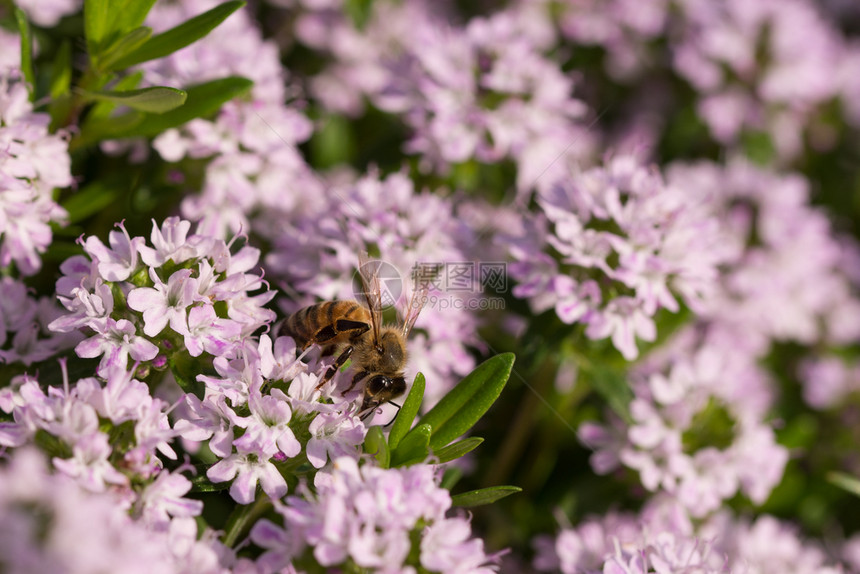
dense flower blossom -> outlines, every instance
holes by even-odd
[[[792,341],[804,344],[822,341],[832,344],[848,344],[860,338],[860,307],[857,296],[856,264],[850,248],[837,238],[823,211],[810,206],[810,182],[796,174],[782,174],[755,166],[741,159],[732,159],[726,166],[705,162],[673,164],[668,170],[668,179],[673,185],[712,197],[712,209],[720,224],[721,243],[731,254],[724,264],[717,293],[700,313],[702,317],[719,324],[749,345],[749,352],[757,356],[765,353],[771,341]]]
[[[462,518],[445,516],[451,505],[450,493],[438,486],[433,466],[419,465],[398,469],[383,469],[367,464],[360,467],[355,459],[341,457],[336,460],[330,472],[316,474],[315,493],[288,497],[285,505],[275,506],[283,517],[284,529],[268,521],[258,522],[251,534],[252,541],[269,551],[261,560],[274,569],[283,567],[288,561],[299,558],[307,549],[322,566],[334,566],[351,561],[360,567],[382,572],[413,572],[418,565],[432,572],[483,574],[496,571],[494,557],[485,555],[481,540],[471,538],[469,522]],[[421,536],[418,563],[410,562],[413,533]]]
[[[52,239],[50,222],[63,222],[67,213],[53,200],[52,193],[54,187],[66,187],[72,184],[67,143],[63,135],[52,135],[47,131],[50,118],[47,114],[33,112],[27,85],[22,81],[18,71],[0,68],[0,180],[0,267],[6,267],[13,263],[23,275],[32,275],[41,268],[40,254],[46,250]]]
[[[0,363],[21,363],[26,366],[47,359],[59,351],[74,345],[81,337],[76,333],[62,334],[49,331],[47,325],[62,313],[62,309],[47,297],[34,298],[25,284],[9,277],[0,279],[0,340]]]
[[[817,544],[802,540],[795,528],[768,515],[763,515],[753,522],[734,518],[726,511],[697,526],[683,512],[662,498],[648,503],[640,514],[612,513],[599,517],[589,517],[575,527],[562,528],[556,537],[540,536],[533,542],[537,551],[534,563],[535,569],[570,574],[644,574],[649,572],[718,573],[728,572],[735,573],[757,572],[764,574],[835,574],[843,571]]]
[[[581,439],[599,451],[592,460],[596,471],[606,473],[620,463],[638,471],[643,486],[651,491],[662,491],[673,495],[694,517],[702,517],[718,509],[724,500],[742,491],[757,504],[762,504],[781,477],[788,458],[787,450],[776,443],[773,430],[762,421],[771,401],[767,378],[758,366],[730,341],[711,336],[701,342],[690,329],[635,370],[631,382],[634,397],[630,405],[631,424],[627,425],[613,417],[611,424],[617,428],[609,429],[587,423],[581,430]]]
[[[144,363],[175,353],[186,343],[191,356],[199,356],[204,351],[228,357],[237,347],[242,336],[249,335],[273,320],[274,314],[263,307],[275,294],[267,290],[255,295],[250,294],[266,287],[260,276],[252,273],[260,252],[245,245],[234,254],[223,240],[191,233],[191,223],[172,217],[159,226],[154,221],[150,247],[141,237],[131,238],[121,223],[110,235],[110,249],[96,237],[89,237],[82,244],[87,255],[70,258],[61,268],[65,274],[57,283],[57,294],[68,312],[51,322],[50,329],[60,333],[80,330],[92,336],[77,345],[78,356],[91,358],[102,357],[98,372],[103,374],[113,367],[125,368],[130,359]]]
[[[63,475],[49,473],[44,457],[35,449],[21,449],[0,470],[0,562],[11,572],[61,572],[80,573],[102,571],[185,573],[222,573],[222,560],[226,562],[231,554],[209,533],[198,539],[193,516],[200,512],[196,505],[183,512],[172,506],[156,521],[132,519],[114,493],[93,494],[84,490]],[[150,494],[146,507],[148,517],[158,504]],[[187,493],[187,487],[175,489],[174,496]],[[153,484],[167,484],[166,478]]]
[[[420,155],[422,168],[446,171],[450,165],[474,159],[491,164],[509,158],[517,163],[519,188],[528,190],[560,156],[579,158],[590,156],[594,139],[581,123],[588,109],[573,96],[574,81],[543,55],[542,33],[530,34],[517,11],[501,11],[489,17],[475,17],[463,27],[454,26],[436,13],[441,11],[425,2],[378,3],[362,29],[326,10],[306,12],[297,23],[298,38],[312,46],[330,51],[335,60],[327,71],[315,78],[315,95],[334,109],[356,114],[362,107],[361,94],[383,110],[400,114],[413,132],[405,151]]]
[[[726,256],[708,198],[693,199],[683,186],[667,185],[658,172],[645,168],[632,156],[621,155],[608,159],[605,166],[589,169],[560,179],[536,198],[542,212],[525,222],[519,233],[512,232],[507,240],[514,263],[508,269],[519,284],[513,289],[516,296],[529,299],[536,314],[552,308],[564,323],[582,322],[587,326],[586,335],[592,339],[611,338],[614,345],[628,360],[638,356],[636,338],[652,342],[656,335],[654,316],[658,309],[679,310],[679,296],[686,305],[698,310],[714,290],[718,266]],[[560,261],[548,255],[554,251],[560,255]]]
[[[247,77],[254,81],[250,101],[238,99],[225,105],[214,120],[195,119],[180,128],[168,130],[155,139],[154,147],[164,159],[175,162],[184,158],[211,158],[201,192],[190,195],[183,201],[182,209],[184,217],[201,222],[199,229],[216,236],[250,231],[250,218],[256,211],[277,208],[288,209],[297,207],[318,194],[319,185],[296,147],[310,137],[314,127],[301,111],[300,102],[284,103],[288,96],[295,100],[296,88],[286,86],[286,74],[279,61],[277,44],[264,39],[249,17],[247,9],[241,9],[200,41],[167,57],[144,65],[147,80],[153,83],[188,85],[232,75]],[[146,22],[157,31],[168,28],[219,4],[209,0],[196,0],[192,2],[156,5],[149,15]]]

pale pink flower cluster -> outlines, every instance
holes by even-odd
[[[61,314],[63,310],[47,297],[34,298],[25,284],[9,277],[0,279],[0,340],[0,363],[20,363],[26,366],[42,361],[52,356],[60,350],[73,346],[80,338],[78,334],[58,334],[48,330],[47,325]]]
[[[102,492],[110,488],[130,488],[132,478],[148,479],[158,474],[163,465],[156,452],[175,460],[176,454],[169,444],[175,434],[169,425],[166,413],[169,406],[165,401],[150,396],[148,387],[123,369],[113,367],[104,376],[81,379],[71,387],[65,375],[62,387],[50,386],[44,391],[37,380],[28,375],[16,376],[0,396],[0,409],[13,416],[13,422],[0,422],[0,446],[19,447],[33,441],[37,432],[46,432],[62,445],[61,454],[53,458],[54,468],[80,482],[82,487],[94,492]],[[122,444],[113,441],[108,431],[127,423],[131,425],[130,439]],[[112,425],[107,430],[101,426],[104,419]]]
[[[307,491],[304,496],[289,496],[285,505],[275,506],[283,518],[283,528],[267,520],[258,521],[251,533],[252,541],[268,550],[258,561],[274,572],[307,550],[311,551],[316,562],[325,567],[333,567],[351,562],[362,568],[378,572],[416,573],[418,564],[426,571],[450,574],[486,574],[496,571],[495,557],[486,555],[481,540],[472,538],[469,520],[462,517],[445,517],[452,504],[449,492],[439,486],[433,466],[419,465],[394,469],[384,469],[368,464],[361,466],[352,458],[338,458],[330,472],[318,473],[315,478],[314,493]],[[413,548],[415,533],[420,541],[418,548]],[[416,555],[420,564],[406,561]]]
[[[584,323],[589,339],[611,338],[614,346],[629,360],[638,356],[637,339],[652,341],[656,338],[655,314],[660,308],[675,312],[680,309],[679,298],[692,309],[701,309],[714,290],[719,266],[727,257],[708,197],[695,195],[687,186],[667,184],[656,168],[646,168],[632,155],[619,155],[607,159],[605,165],[569,174],[536,195],[540,212],[507,239],[514,263],[509,267],[510,275],[519,282],[512,293],[528,300],[536,314],[552,308],[564,323]]]
[[[802,538],[795,527],[764,514],[753,521],[735,518],[728,512],[723,512],[702,523],[693,522],[683,510],[664,499],[657,498],[650,501],[640,514],[610,512],[604,516],[587,518],[575,527],[562,528],[556,537],[544,536],[534,540],[536,555],[533,563],[536,570],[574,574],[644,574],[653,572],[701,574],[715,573],[749,574],[837,574],[845,571],[836,559],[827,555],[821,547]]]
[[[591,465],[601,474],[612,471],[620,464],[637,471],[642,484],[648,491],[669,493],[695,517],[703,517],[719,509],[724,501],[742,492],[760,506],[781,479],[788,457],[788,450],[776,442],[774,432],[763,420],[772,401],[769,381],[763,370],[734,341],[711,334],[702,339],[693,329],[688,329],[632,372],[631,386],[634,396],[629,406],[630,423],[612,416],[609,427],[586,423],[580,428],[580,438],[595,450]]]
[[[545,30],[530,30],[517,10],[502,11],[487,17],[475,17],[460,28],[440,17],[436,6],[422,1],[399,2],[376,2],[367,23],[359,30],[346,17],[324,10],[303,15],[297,25],[297,34],[303,42],[332,54],[335,62],[313,81],[314,94],[329,107],[349,113],[361,112],[363,95],[380,109],[400,115],[412,131],[404,150],[419,155],[422,169],[446,172],[451,165],[475,160],[489,164],[511,159],[518,165],[518,188],[528,191],[558,156],[581,158],[592,155],[593,137],[583,124],[588,108],[573,96],[575,81],[542,53],[546,45]]]
[[[188,195],[182,203],[182,213],[186,218],[200,222],[200,230],[217,237],[249,231],[251,218],[256,212],[274,209],[295,210],[319,195],[321,187],[296,146],[309,138],[313,130],[310,120],[303,115],[298,102],[285,104],[286,99],[295,99],[297,89],[287,86],[286,73],[279,60],[278,46],[272,41],[264,39],[244,7],[233,14],[221,25],[201,40],[169,56],[144,65],[147,82],[169,85],[191,85],[228,76],[242,76],[254,81],[250,101],[237,99],[224,106],[214,120],[195,119],[180,128],[167,130],[154,140],[154,148],[167,161],[176,162],[184,158],[209,158],[202,190]],[[146,22],[157,31],[173,26],[219,4],[209,0],[196,0],[189,2],[155,5]]]
[[[28,89],[18,71],[0,68],[0,158],[0,268],[14,263],[20,273],[30,275],[36,273],[42,265],[40,256],[52,241],[51,223],[63,223],[67,213],[52,199],[53,188],[73,185],[66,137],[61,134],[51,135],[48,130],[50,119],[48,114],[33,112]]]
[[[719,292],[699,314],[705,319],[719,324],[748,345],[750,352],[758,356],[766,352],[772,341],[790,341],[808,345],[820,341],[835,345],[848,344],[860,338],[860,300],[857,296],[856,257],[850,243],[839,241],[825,212],[810,205],[810,183],[801,175],[780,173],[758,167],[743,159],[732,159],[724,166],[709,162],[671,165],[667,171],[668,181],[673,185],[712,197],[713,213],[720,223],[722,243],[732,254],[721,272]]]
[[[154,221],[150,245],[141,237],[130,237],[122,224],[109,235],[109,246],[93,235],[81,242],[87,255],[71,257],[60,266],[64,276],[57,281],[57,295],[68,312],[50,323],[49,328],[57,332],[81,331],[91,336],[76,346],[77,355],[87,358],[102,357],[98,371],[102,375],[112,368],[125,369],[131,360],[138,362],[154,362],[155,368],[162,368],[170,355],[181,348],[194,358],[204,353],[215,356],[232,355],[242,339],[272,321],[275,313],[263,307],[276,293],[268,290],[260,275],[255,274],[260,251],[247,245],[231,254],[232,245],[206,235],[190,234],[191,222],[171,216],[159,227]]]
[[[123,494],[134,498],[132,491],[96,493],[85,490],[62,473],[50,474],[43,454],[28,447],[14,453],[0,469],[0,561],[6,571],[25,573],[58,572],[78,573],[107,572],[185,574],[220,574],[226,571],[232,553],[218,542],[213,532],[206,532],[198,539],[194,516],[199,514],[202,503],[181,498],[191,485],[182,475],[162,472],[156,480],[143,490],[139,500],[144,513],[134,518],[128,515],[129,499],[123,499]]]
[[[232,481],[229,494],[240,504],[248,504],[255,500],[258,483],[269,497],[277,499],[287,494],[287,484],[277,465],[288,464],[294,473],[303,462],[309,462],[314,469],[324,468],[330,459],[347,456],[358,459],[366,431],[354,401],[361,399],[361,388],[345,394],[348,377],[336,377],[332,383],[320,388],[319,372],[327,366],[312,359],[308,365],[299,360],[294,342],[288,336],[273,340],[266,334],[258,341],[246,340],[236,358],[217,357],[213,362],[218,376],[198,375],[197,379],[206,386],[203,400],[192,394],[186,394],[177,415],[176,432],[184,439],[195,442],[208,441],[209,448],[220,460],[207,470],[207,477],[215,483]],[[299,443],[297,434],[307,442]]]

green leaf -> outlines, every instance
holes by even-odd
[[[182,107],[160,115],[147,115],[137,127],[121,137],[147,137],[154,136],[168,129],[180,126],[189,121],[198,117],[207,117],[216,113],[226,102],[247,92],[253,85],[253,81],[240,77],[229,77],[198,85],[187,89],[187,98],[185,103]]]
[[[471,437],[460,441],[453,443],[434,452],[434,454],[437,460],[437,464],[441,464],[459,458],[472,451],[485,440],[479,437]]]
[[[110,2],[113,0],[85,0],[84,5],[84,23],[87,48],[91,57],[97,57],[102,43],[109,33],[110,27]]]
[[[163,86],[124,91],[102,91],[96,92],[82,91],[83,96],[88,100],[108,101],[120,105],[124,105],[141,111],[159,114],[175,109],[185,103],[187,96],[185,91]]]
[[[134,52],[150,39],[152,33],[152,29],[147,27],[139,27],[130,31],[118,39],[102,52],[98,62],[100,68],[106,70],[120,69],[115,65],[117,61]]]
[[[389,468],[391,458],[391,454],[388,443],[386,442],[382,427],[378,426],[373,426],[368,429],[364,443],[364,452],[373,456],[382,468]]]
[[[406,466],[424,461],[427,457],[429,452],[429,446],[432,429],[429,425],[423,424],[412,429],[400,442],[397,448],[392,451],[391,458],[391,467]]]
[[[394,423],[389,433],[388,442],[391,449],[396,448],[402,439],[408,432],[417,414],[424,396],[425,386],[425,379],[422,373],[418,373],[415,378],[411,390],[398,413]]]
[[[114,101],[102,100],[94,104],[88,111],[86,117],[85,125],[96,120],[103,119],[108,119],[112,120],[111,115],[118,105]],[[120,78],[113,86],[113,91],[127,91],[136,89],[143,77],[143,72],[138,72]]]
[[[135,51],[122,58],[114,64],[116,69],[122,69],[151,60],[164,57],[185,47],[205,36],[231,14],[246,4],[242,1],[230,1],[222,4],[150,39]]]
[[[111,0],[111,16],[114,21],[113,28],[122,34],[141,26],[156,0]]]
[[[629,405],[633,398],[633,394],[623,373],[617,370],[608,368],[596,366],[589,371],[589,380],[593,389],[605,399],[612,410],[614,411],[626,421],[631,422],[629,410]]]
[[[831,472],[827,474],[827,480],[833,484],[856,496],[860,496],[860,479],[844,473],[838,472]]]
[[[153,137],[168,129],[178,127],[189,121],[198,117],[208,117],[215,114],[224,103],[246,92],[254,84],[248,79],[237,77],[229,77],[188,88],[186,101],[183,106],[162,114],[146,114],[136,111],[121,115],[85,122],[78,138],[73,139],[69,146],[71,150],[95,144],[102,140],[141,137]]]
[[[514,486],[496,486],[462,493],[452,496],[452,505],[462,507],[472,507],[490,504],[508,496],[522,491],[521,488]]]
[[[51,73],[50,95],[54,99],[69,93],[71,84],[72,72],[72,63],[71,44],[66,40],[61,43],[53,62]]]
[[[28,88],[30,92],[31,100],[33,99],[33,93],[35,86],[35,77],[32,59],[32,40],[31,29],[26,14],[19,8],[15,8],[15,15],[21,39],[21,67],[24,77],[28,84]]]
[[[435,451],[440,449],[465,433],[483,416],[498,397],[510,377],[515,358],[512,353],[504,353],[491,358],[477,367],[435,405],[419,422],[423,425],[429,425],[434,429],[429,446]]]
[[[116,201],[119,194],[118,188],[114,187],[109,187],[99,181],[95,181],[71,195],[62,203],[62,207],[68,212],[68,223],[71,224],[77,223],[104,209]]]

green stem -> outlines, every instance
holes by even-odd
[[[271,502],[267,495],[261,494],[253,504],[237,506],[228,520],[222,540],[222,541],[228,548],[232,548],[237,542],[241,535],[245,534],[249,531],[251,526],[272,506]]]

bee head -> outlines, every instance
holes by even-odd
[[[406,385],[404,377],[400,375],[391,377],[382,374],[378,374],[373,376],[365,383],[364,396],[361,411],[371,410],[399,396],[404,393],[406,389]]]

